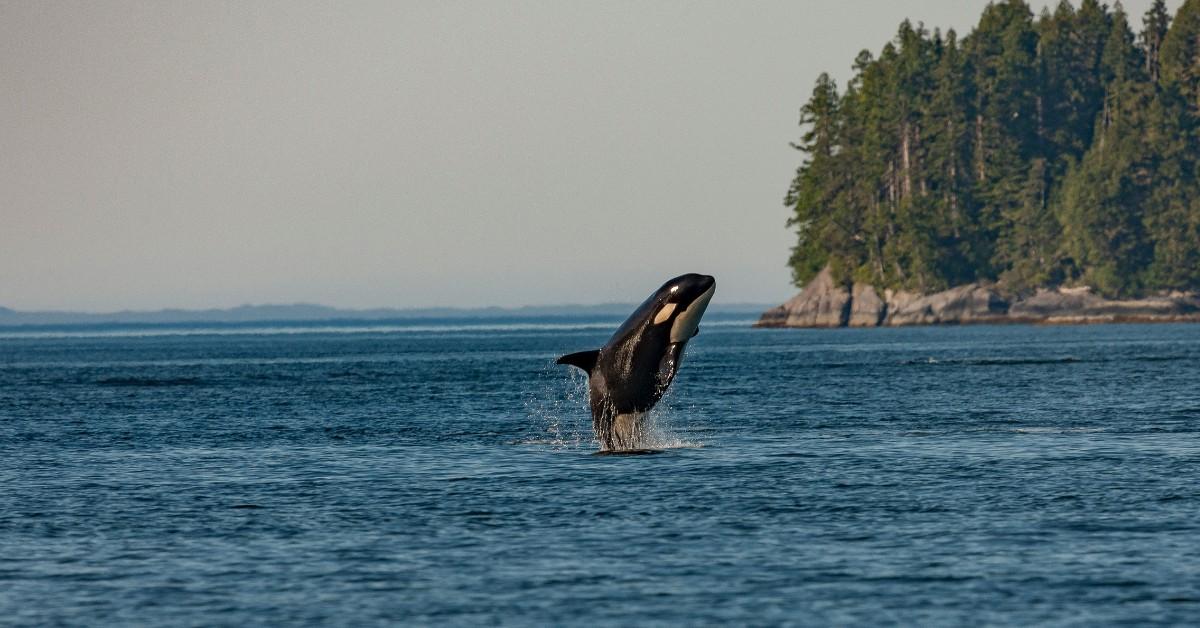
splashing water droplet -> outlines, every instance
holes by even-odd
[[[569,449],[596,445],[591,433],[591,421],[588,406],[588,386],[587,375],[577,369],[564,370],[560,365],[549,363],[542,369],[540,386],[529,392],[525,404],[527,414],[537,435],[521,441],[521,444],[549,445],[556,449]]]

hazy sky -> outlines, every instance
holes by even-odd
[[[782,302],[793,293],[785,263],[792,240],[781,201],[801,156],[787,146],[798,134],[797,114],[818,73],[828,69],[843,86],[859,49],[880,50],[904,17],[965,32],[978,20],[984,1],[596,2],[68,2],[0,0],[0,305],[21,309],[145,309],[307,301],[347,307],[588,303],[639,300],[669,276],[694,270],[718,276],[717,301]],[[1151,0],[1125,2],[1136,26]]]

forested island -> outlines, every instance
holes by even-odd
[[[820,326],[990,321],[1192,320],[1200,313],[1200,60],[1200,0],[1186,0],[1174,16],[1157,0],[1135,35],[1122,8],[1085,0],[1077,8],[1065,0],[1036,17],[1024,1],[989,3],[976,27],[965,37],[905,22],[877,56],[863,50],[854,62],[854,75],[843,91],[824,73],[801,111],[802,136],[794,145],[804,157],[785,199],[797,237],[789,262],[796,286],[809,286],[797,298],[764,314],[761,325]]]

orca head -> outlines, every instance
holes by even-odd
[[[701,319],[715,291],[715,279],[708,275],[690,273],[668,280],[655,294],[657,306],[651,325],[669,325],[671,343],[684,343],[696,334]]]

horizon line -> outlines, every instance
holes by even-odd
[[[0,313],[23,314],[53,314],[104,315],[202,312],[206,313],[271,308],[310,308],[349,313],[383,312],[387,311],[404,312],[413,312],[437,310],[460,311],[471,311],[494,310],[511,311],[531,309],[554,309],[620,307],[637,307],[639,301],[610,301],[590,303],[567,302],[513,305],[466,305],[378,306],[350,307],[331,305],[315,302],[298,301],[294,302],[269,302],[257,303],[249,302],[231,306],[186,307],[180,306],[170,306],[155,308],[129,308],[113,310],[62,309],[52,308],[25,309],[10,307],[0,304]],[[778,303],[750,301],[732,301],[711,304],[717,308],[773,306]]]

